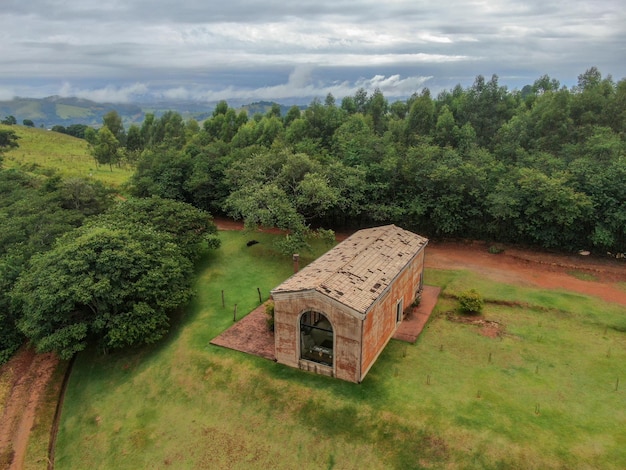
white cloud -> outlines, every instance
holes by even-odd
[[[56,0],[5,0],[0,18],[0,40],[4,46],[0,59],[0,95],[57,92],[62,82],[69,83],[61,91],[100,100],[128,101],[147,93],[173,99],[246,94],[256,91],[267,94],[288,95],[299,91],[315,97],[330,89],[351,90],[362,77],[384,76],[383,85],[397,91],[414,86],[411,77],[432,77],[428,82],[447,83],[460,77],[471,82],[477,74],[518,78],[530,82],[546,73],[566,83],[593,65],[619,79],[626,76],[626,63],[622,54],[626,47],[626,11],[618,0],[571,0],[566,3],[556,0],[447,0],[436,2],[409,0],[376,1],[372,0],[303,0],[299,2],[234,0],[222,2],[155,0],[82,0],[78,3]]]
[[[142,96],[149,93],[149,89],[147,85],[142,83],[137,83],[124,87],[120,87],[113,85],[108,85],[104,87],[95,89],[81,89],[73,86],[67,82],[61,86],[58,92],[58,96],[71,97],[69,96],[87,99],[98,102],[125,103],[131,102]]]

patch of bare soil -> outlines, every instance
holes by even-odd
[[[480,315],[457,315],[448,311],[446,318],[450,321],[473,325],[479,327],[479,333],[484,336],[491,338],[499,338],[505,334],[505,325],[495,321],[489,320]]]
[[[626,305],[626,291],[617,284],[626,282],[626,265],[625,261],[530,251],[514,248],[507,248],[502,254],[489,254],[487,243],[481,242],[454,243],[450,242],[430,242],[426,249],[425,265],[429,268],[442,269],[464,269],[476,272],[497,282],[508,282],[547,289],[566,290],[600,298],[606,301]],[[571,275],[573,271],[592,275],[595,280],[583,280]]]
[[[49,382],[58,364],[58,360],[56,356],[50,353],[44,354],[36,354],[32,348],[23,348],[7,363],[0,367],[0,375],[11,378],[9,386],[10,391],[0,418],[0,463],[4,469],[22,469],[26,450],[31,430],[35,421],[36,412],[37,408],[44,396]]]
[[[626,291],[616,284],[626,282],[626,261],[589,256],[571,255],[525,250],[517,247],[504,247],[504,252],[497,254],[490,253],[488,243],[478,241],[439,242],[431,240],[426,249],[425,265],[429,268],[442,269],[461,269],[472,270],[498,282],[510,282],[548,289],[561,289],[601,298],[606,301],[626,305]],[[222,218],[216,218],[215,222],[220,230],[243,230],[243,222]],[[574,271],[592,275],[595,281],[582,280],[570,275]],[[337,232],[336,237],[340,242],[348,237],[350,233]],[[281,233],[275,228],[262,231]]]
[[[269,329],[266,321],[265,304],[258,307],[210,342],[212,344],[244,352],[266,358],[266,359],[275,360],[274,335]]]

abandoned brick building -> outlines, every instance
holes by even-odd
[[[404,311],[410,307],[423,287],[424,253],[428,239],[393,225],[360,230],[272,290],[275,309],[275,352],[277,362],[358,383],[362,381],[402,321]]]

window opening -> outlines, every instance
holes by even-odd
[[[396,322],[398,323],[402,321],[403,313],[403,300],[401,299],[397,302],[396,307]]]
[[[324,314],[314,311],[307,311],[300,317],[301,358],[330,366],[333,366],[334,346],[333,329],[330,322]]]

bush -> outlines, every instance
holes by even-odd
[[[461,293],[458,297],[459,300],[460,310],[465,313],[478,313],[483,309],[484,301],[480,293],[474,289],[470,289]]]

